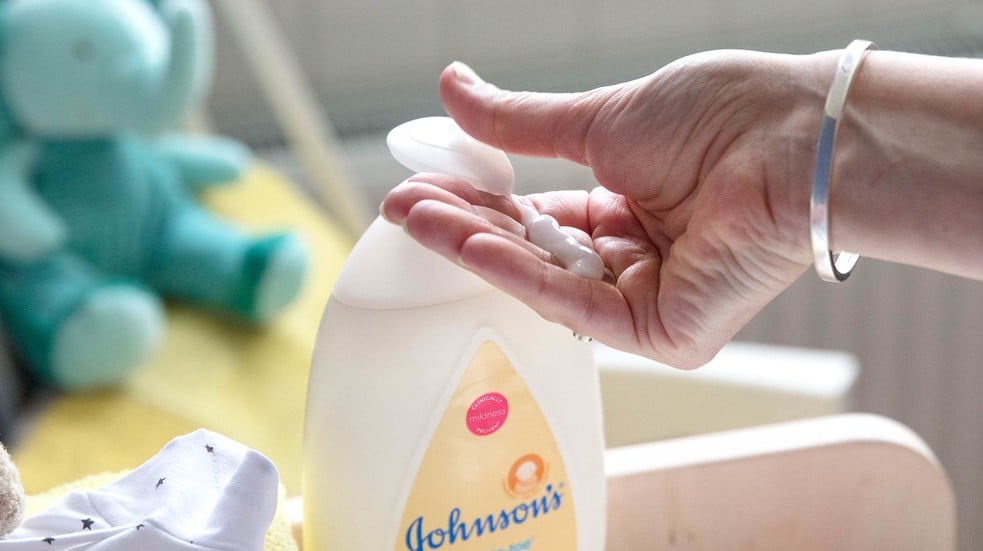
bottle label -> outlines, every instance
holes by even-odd
[[[486,341],[479,346],[464,373],[423,457],[404,510],[395,547],[399,551],[455,550],[510,551],[576,549],[576,525],[571,490],[562,458],[547,422],[531,393],[502,350],[494,342]]]

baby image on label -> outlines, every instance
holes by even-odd
[[[496,392],[489,392],[479,397],[473,401],[466,414],[466,423],[470,432],[479,436],[487,436],[499,430],[504,424],[508,416],[509,408],[508,400],[503,394]]]
[[[524,498],[534,495],[539,491],[547,477],[548,466],[538,454],[527,454],[516,460],[510,469],[504,481],[506,492],[513,497]]]

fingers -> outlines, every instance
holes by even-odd
[[[461,244],[467,237],[476,233],[488,233],[498,235],[513,242],[544,261],[553,261],[553,256],[527,241],[525,228],[517,219],[519,215],[518,210],[510,198],[495,195],[476,190],[465,182],[444,175],[428,174],[416,176],[433,180],[433,182],[410,180],[398,186],[386,197],[380,209],[382,216],[393,223],[401,225],[415,238],[424,245],[454,261],[458,260]]]
[[[631,311],[621,291],[610,282],[591,280],[574,274],[556,265],[556,257],[527,241],[525,228],[517,220],[519,213],[513,201],[526,199],[497,196],[476,190],[465,182],[445,175],[421,174],[395,188],[386,198],[380,209],[385,218],[404,227],[411,236],[425,246],[453,261],[459,263],[507,293],[526,303],[545,318],[613,345],[632,349],[637,347],[636,333],[631,321]],[[587,246],[593,246],[591,237],[581,226],[587,218],[588,194],[582,191],[539,194],[532,202],[538,210],[553,215],[576,240]]]
[[[511,241],[492,234],[475,233],[461,244],[459,262],[493,285],[525,303],[546,319],[563,325],[578,333],[591,336],[611,345],[631,349],[637,347],[630,309],[620,291],[614,286],[604,282],[581,277],[537,257]]]
[[[395,188],[389,193],[380,207],[380,214],[392,223],[401,224],[409,209],[418,202],[425,199],[434,199],[465,209],[474,206],[488,208],[504,214],[517,221],[522,219],[516,202],[520,201],[532,206],[540,213],[552,216],[560,225],[573,227],[588,234],[591,233],[590,217],[588,212],[589,196],[587,191],[569,190],[537,194],[521,197],[516,196],[508,197],[492,194],[478,190],[466,182],[452,176],[434,173],[425,173],[415,175]]]
[[[505,91],[483,81],[466,64],[455,62],[444,69],[439,80],[439,91],[446,110],[465,131],[480,140],[506,151],[528,155],[565,158],[584,164],[587,135],[606,100],[612,95],[614,88],[605,88],[583,93],[545,93]]]
[[[482,209],[500,225],[511,226],[516,234],[523,235],[525,230],[518,221],[521,217],[518,209],[512,198],[488,193],[474,188],[469,183],[449,175],[429,173],[415,175],[392,190],[388,195],[380,207],[380,214],[392,223],[402,224],[413,206],[424,200],[435,200],[476,214],[478,209]]]
[[[394,188],[387,196],[380,207],[380,214],[389,221],[396,224],[402,224],[410,209],[417,203],[423,200],[430,199],[439,200],[466,210],[472,204],[479,200],[478,192],[472,186],[461,180],[442,174],[421,174],[413,177]]]

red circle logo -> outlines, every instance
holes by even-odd
[[[483,395],[474,400],[467,410],[466,415],[466,424],[469,431],[478,436],[487,436],[499,430],[504,424],[508,416],[509,408],[508,402],[505,396],[497,392],[491,392]]]

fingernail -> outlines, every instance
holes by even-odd
[[[473,85],[484,81],[474,72],[474,70],[464,63],[459,61],[455,61],[451,64],[451,68],[454,74],[456,80],[466,85]]]
[[[395,221],[390,218],[386,212],[385,203],[380,203],[378,211],[379,216],[385,220],[390,223],[395,223]]]

